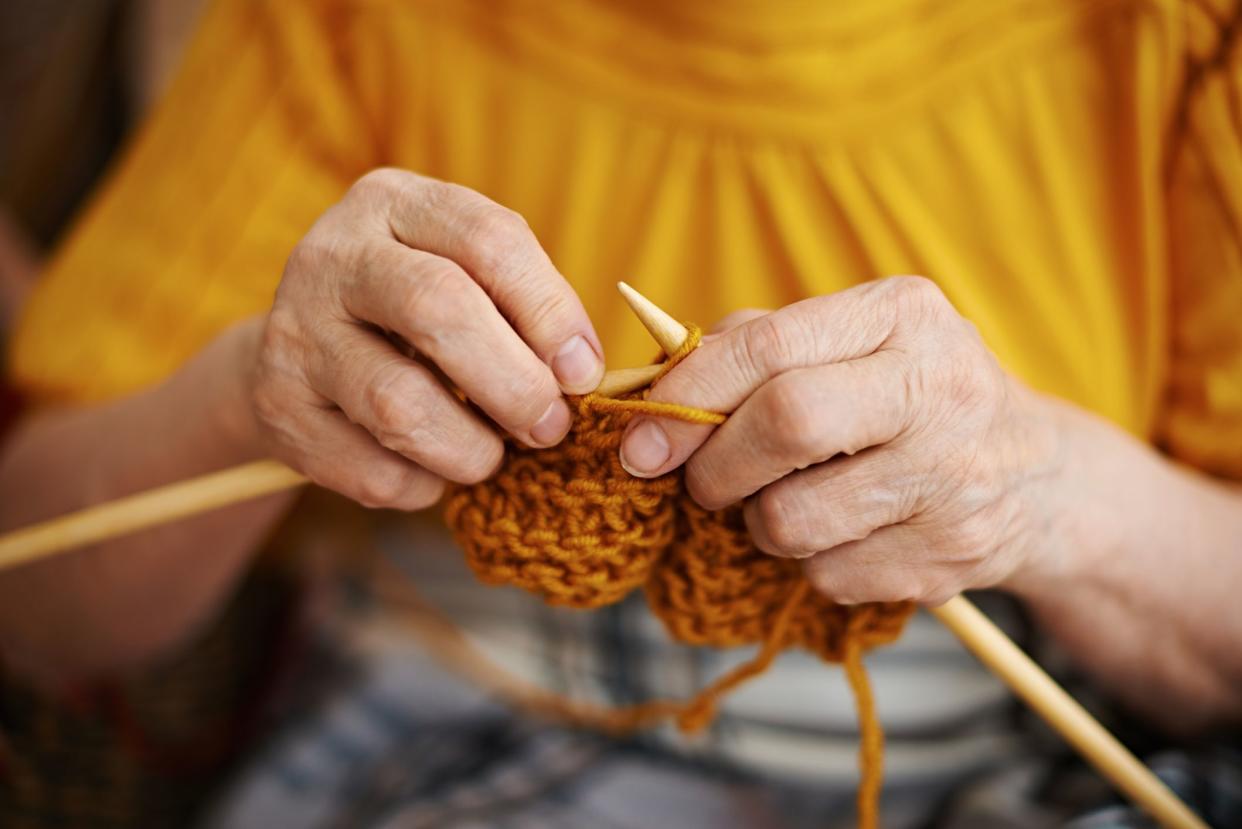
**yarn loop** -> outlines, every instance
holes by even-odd
[[[454,488],[445,504],[446,519],[474,572],[487,583],[521,586],[552,604],[591,609],[611,604],[641,588],[652,611],[675,639],[689,644],[722,647],[760,644],[759,653],[682,705],[654,703],[618,715],[618,719],[636,727],[649,721],[653,713],[674,716],[683,732],[696,732],[711,723],[720,697],[744,681],[763,672],[786,647],[803,647],[829,661],[843,663],[858,702],[862,735],[858,822],[865,827],[876,825],[882,741],[861,659],[864,650],[896,640],[914,607],[906,603],[839,606],[811,590],[798,562],[765,555],[750,541],[740,505],[713,512],[702,509],[686,494],[680,469],[650,480],[633,477],[619,463],[619,447],[627,424],[636,415],[667,417],[695,423],[719,424],[724,415],[684,406],[646,400],[650,388],[615,398],[589,394],[575,399],[576,416],[566,439],[555,447],[534,450],[511,443],[500,471],[488,482]],[[702,334],[690,324],[687,340],[663,365],[656,381],[695,349]]]

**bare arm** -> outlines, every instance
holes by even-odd
[[[1123,699],[1177,728],[1242,718],[1242,615],[1236,590],[1242,583],[1242,494],[1234,487],[1177,466],[1114,426],[1067,403],[1036,394],[1000,368],[975,331],[927,280],[894,277],[764,314],[752,314],[690,355],[657,384],[650,397],[731,414],[718,429],[645,417],[632,420],[621,450],[623,463],[636,475],[659,475],[685,462],[687,490],[709,510],[745,499],[746,523],[759,548],[773,555],[801,559],[809,579],[821,592],[841,603],[905,600],[938,605],[962,590],[997,586],[1025,598],[1045,626],[1070,649],[1078,664]]]
[[[1217,721],[1242,719],[1242,603],[1237,592],[1242,583],[1242,493],[1237,486],[1177,465],[1112,425],[1058,401],[1045,400],[1060,435],[1063,487],[1059,496],[1064,527],[1054,535],[1063,541],[1007,581],[1006,586],[1028,603],[1041,625],[1063,644],[1081,667],[1135,707],[1172,728],[1190,731]]]
[[[593,390],[604,372],[598,339],[580,302],[519,216],[467,189],[390,169],[366,175],[293,247],[271,310],[225,333],[165,384],[108,406],[38,416],[13,436],[0,458],[0,529],[11,528],[155,485],[264,456],[278,458],[317,482],[367,506],[414,510],[434,505],[447,481],[476,482],[494,471],[504,452],[498,428],[533,446],[553,446],[569,431],[570,411],[561,393]],[[7,666],[46,684],[136,665],[178,642],[210,614],[291,499],[280,495],[0,574],[0,652]],[[392,332],[417,353],[415,359],[382,332]],[[479,408],[474,410],[458,398],[458,388]]]
[[[129,668],[176,643],[202,623],[236,579],[260,541],[289,505],[294,496],[285,493],[120,539],[9,572],[0,577],[0,652],[7,667],[49,686],[103,671]],[[261,319],[232,328],[165,384],[104,406],[40,414],[27,420],[9,439],[0,458],[0,528],[9,529],[132,492],[259,457],[263,452],[249,418],[243,369],[254,362]]]
[[[0,331],[7,331],[37,276],[40,264],[33,244],[7,210],[0,204]]]

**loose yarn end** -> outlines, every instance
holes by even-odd
[[[626,426],[635,415],[667,417],[694,423],[720,424],[724,414],[647,399],[650,388],[614,398],[590,394],[575,399],[575,420],[565,441],[553,448],[535,450],[511,444],[500,472],[483,484],[455,487],[445,502],[445,518],[478,578],[488,583],[519,586],[554,604],[586,609],[613,604],[639,588],[672,637],[687,644],[717,647],[760,645],[754,658],[714,681],[686,703],[654,702],[615,711],[606,726],[612,732],[632,730],[672,716],[687,734],[709,726],[722,695],[767,669],[783,649],[801,647],[843,665],[857,703],[861,734],[858,806],[860,827],[876,827],[882,772],[882,735],[862,660],[865,650],[897,639],[914,608],[907,603],[838,606],[811,590],[798,562],[765,555],[755,547],[746,530],[740,505],[718,511],[703,510],[686,494],[680,470],[652,479],[633,478],[619,463],[619,447]],[[688,324],[689,335],[679,350],[665,361],[656,381],[694,350],[702,337],[698,328]]]

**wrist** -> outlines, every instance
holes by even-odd
[[[1021,562],[999,586],[1025,600],[1036,601],[1065,592],[1067,584],[1081,584],[1120,548],[1123,523],[1118,520],[1115,502],[1102,496],[1110,490],[1100,476],[1114,462],[1106,456],[1117,446],[1114,427],[1060,399],[1027,390],[1041,437],[1036,469],[1044,473],[1032,475],[1032,493],[1027,507],[1031,514],[1029,536]]]
[[[211,396],[214,427],[228,454],[236,462],[258,459],[267,455],[266,446],[253,411],[252,400],[253,375],[263,330],[263,317],[252,317],[226,330],[211,347],[214,354],[211,363],[213,392]]]

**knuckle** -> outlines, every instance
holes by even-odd
[[[885,602],[923,602],[928,594],[929,587],[925,575],[917,571],[900,570],[895,567],[890,567],[883,577],[875,581],[872,593],[867,600]]]
[[[762,414],[769,425],[767,430],[775,451],[795,464],[802,465],[818,461],[824,441],[824,419],[816,408],[810,396],[796,378],[790,375],[779,375],[767,384],[762,404]]]
[[[251,407],[257,420],[261,423],[270,427],[281,421],[285,415],[285,396],[276,394],[270,383],[259,382],[252,390],[250,397]]]
[[[377,465],[368,469],[355,483],[353,496],[356,501],[369,508],[387,508],[396,506],[411,495],[411,486],[414,482],[411,472],[394,463]]]
[[[431,405],[419,416],[419,424],[399,445],[393,444],[389,448],[407,455],[430,473],[461,484],[477,484],[489,478],[499,467],[504,455],[504,447],[500,438],[488,427],[476,422],[471,415],[441,401]]]
[[[465,234],[469,244],[486,268],[504,264],[513,259],[524,257],[532,235],[528,225],[521,215],[512,210],[493,203],[488,202],[467,212],[465,221]]]
[[[887,280],[889,287],[897,297],[914,302],[935,302],[943,298],[943,293],[934,281],[919,275],[902,275],[891,277]]]
[[[802,564],[803,573],[814,589],[821,594],[834,601],[843,604],[847,603],[842,598],[842,581],[836,567],[832,567],[831,554],[812,556],[804,560]]]
[[[573,310],[565,292],[547,289],[547,284],[523,277],[512,281],[511,285],[499,289],[503,296],[502,301],[521,322],[523,328],[537,336],[563,336],[567,326],[567,321],[572,319]]]
[[[868,599],[864,597],[864,593],[849,581],[843,583],[834,585],[833,592],[828,594],[831,599],[839,604],[847,606],[853,606],[865,603]]]
[[[815,589],[835,602],[845,605],[853,605],[872,602],[895,602],[936,603],[942,595],[945,600],[955,592],[947,588],[947,583],[930,574],[926,567],[912,566],[909,562],[896,557],[885,558],[868,556],[866,560],[859,559],[860,549],[850,550],[848,558],[842,559],[840,553],[831,552],[814,556],[804,561],[804,574]]]
[[[369,246],[358,242],[356,235],[317,225],[294,246],[287,258],[276,298],[277,302],[301,305],[313,304],[321,300],[325,292],[332,294],[344,287],[365,261]]]
[[[937,607],[946,603],[959,592],[944,584],[935,584],[925,590],[919,595],[893,601],[909,601],[931,607]]]
[[[501,381],[494,397],[499,407],[495,414],[511,426],[533,426],[560,396],[560,388],[549,368],[522,348],[513,353],[498,355],[494,358]],[[504,362],[501,370],[501,358]]]
[[[468,452],[459,461],[459,473],[458,482],[469,485],[483,482],[492,476],[498,469],[503,460],[504,454],[503,445],[497,440],[491,439],[486,441],[476,449]]]
[[[992,548],[998,535],[996,524],[985,511],[976,511],[957,522],[952,530],[951,544],[957,554],[975,560],[985,557],[986,551]]]
[[[459,314],[465,303],[469,279],[457,265],[446,259],[431,259],[422,264],[413,280],[409,281],[398,302],[398,311],[407,320],[418,323],[413,330],[435,337],[456,329],[460,325]]]
[[[825,588],[825,594],[836,603],[845,606],[852,606],[862,604],[866,601],[854,585],[849,582],[839,583],[834,582],[831,586]]]
[[[717,369],[713,364],[713,358],[718,355],[709,350],[709,346],[702,346],[694,351],[671,371],[659,379],[652,388],[651,399],[669,402],[692,400],[711,400],[718,396],[720,382]]]
[[[413,509],[420,509],[430,507],[438,503],[444,496],[446,489],[445,480],[429,476],[423,486],[419,488],[413,501],[408,508]]]
[[[767,535],[778,552],[791,557],[806,557],[818,551],[819,547],[809,531],[806,515],[802,511],[799,500],[783,489],[771,487],[762,491],[757,497],[756,510],[758,519],[763,525]]]
[[[709,335],[717,335],[725,333],[739,326],[771,313],[771,309],[745,308],[731,312],[716,322],[709,331]]]
[[[270,425],[280,422],[287,414],[290,408],[291,396],[287,393],[290,381],[301,377],[299,366],[300,338],[296,322],[283,313],[271,313],[261,335],[260,351],[254,367],[249,392],[249,399],[252,410],[260,422]]]
[[[531,428],[561,394],[549,367],[533,359],[521,359],[516,361],[517,365],[504,373],[509,383],[502,398],[507,404],[505,413],[512,423]]]
[[[294,314],[278,305],[269,312],[261,335],[260,352],[264,360],[275,360],[295,350],[302,338],[300,325]]]
[[[905,572],[891,566],[886,568],[858,567],[833,581],[831,597],[840,604],[855,605],[874,602],[895,603],[907,602],[926,603],[932,589],[926,582],[925,575],[917,572]]]
[[[767,376],[775,368],[792,366],[797,363],[795,345],[780,316],[775,313],[758,317],[740,327],[741,336],[735,339],[738,362],[755,377]]]
[[[404,190],[408,183],[410,173],[392,167],[382,167],[371,170],[359,178],[351,188],[351,194],[362,197],[367,200],[391,200]]]
[[[323,271],[331,257],[331,247],[317,232],[313,231],[304,237],[293,247],[286,261],[282,281],[312,276]]]
[[[429,207],[451,215],[458,215],[482,205],[491,204],[483,195],[468,187],[439,179],[418,177],[424,185],[423,199]]]
[[[503,456],[503,444],[494,434],[487,432],[481,436],[463,431],[459,412],[446,410],[434,405],[430,411],[423,411],[413,418],[409,430],[376,435],[377,441],[386,448],[410,458],[433,473],[462,484],[475,484],[484,481],[498,469]]]
[[[403,491],[402,495],[391,504],[392,508],[408,511],[423,509],[435,505],[443,495],[446,485],[444,479],[425,473],[417,473]]]
[[[724,495],[724,476],[718,471],[715,463],[699,454],[693,454],[687,462],[685,468],[685,483],[688,493],[697,504],[705,509],[712,510],[728,507],[729,502]]]
[[[898,312],[898,319],[919,321],[934,318],[953,308],[940,287],[934,281],[922,276],[898,276],[889,278],[886,282]]]
[[[364,400],[372,421],[371,426],[378,441],[389,448],[408,442],[418,423],[413,404],[414,397],[408,393],[408,389],[403,372],[399,368],[391,367],[378,373],[364,391]]]
[[[892,395],[891,402],[892,410],[900,413],[898,433],[903,433],[909,430],[915,418],[919,415],[924,397],[922,393],[922,369],[914,359],[901,350],[895,349],[884,352],[886,356],[891,362],[893,368],[886,376],[893,378],[892,383],[887,388]]]
[[[821,518],[826,528],[825,547],[834,547],[866,539],[876,527],[874,521],[870,521],[864,516],[829,501],[822,506]]]

